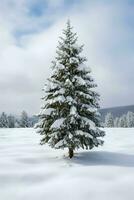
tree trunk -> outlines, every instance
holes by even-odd
[[[69,158],[71,159],[74,155],[73,149],[71,148],[69,148]]]

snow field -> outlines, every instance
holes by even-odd
[[[66,157],[68,151],[64,150],[55,150],[50,148],[46,145],[41,146],[39,143],[41,136],[35,133],[35,130],[31,128],[23,129],[0,129],[0,200],[78,200],[130,200],[134,198],[134,128],[109,128],[105,129],[106,133],[104,146],[95,149],[91,151],[81,150],[77,151],[74,158],[70,160],[70,159]]]

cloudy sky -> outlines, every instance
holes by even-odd
[[[8,113],[19,113],[23,110],[25,110],[31,114],[38,113],[40,108],[42,92],[41,90],[47,78],[51,73],[51,62],[55,55],[58,38],[61,34],[62,30],[65,26],[66,20],[70,18],[74,27],[74,31],[78,33],[79,39],[79,43],[85,44],[84,53],[88,59],[88,64],[92,69],[92,73],[98,85],[97,89],[101,95],[101,107],[107,107],[134,104],[134,26],[134,0],[4,0],[0,0],[0,112],[4,111]]]

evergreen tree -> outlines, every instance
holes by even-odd
[[[27,114],[24,110],[21,114],[20,125],[20,127],[24,128],[29,127],[29,119]]]
[[[126,116],[125,114],[121,116],[119,120],[119,127],[127,127],[127,123]]]
[[[119,127],[119,117],[116,117],[114,121],[114,127]]]
[[[114,127],[114,119],[112,114],[111,113],[107,113],[107,115],[105,117],[105,126],[108,127]]]
[[[9,115],[7,118],[8,122],[8,127],[10,128],[14,128],[15,126],[15,117],[13,115]]]
[[[35,126],[38,128],[38,132],[43,136],[41,141],[41,145],[47,143],[53,148],[68,148],[69,152],[69,157],[72,158],[74,153],[74,150],[80,148],[92,149],[95,145],[97,147],[103,144],[103,141],[99,138],[104,136],[104,132],[98,128],[101,127],[100,116],[97,110],[99,107],[98,101],[99,97],[98,93],[93,90],[97,86],[91,76],[91,70],[85,64],[86,58],[81,55],[84,46],[77,46],[77,34],[72,32],[72,28],[68,20],[66,30],[63,30],[63,37],[60,37],[59,45],[56,50],[57,55],[54,62],[53,60],[53,75],[49,78],[45,88],[44,87],[45,95],[43,98],[43,105],[41,111],[39,115],[39,123]]]
[[[16,119],[15,122],[15,128],[21,128],[20,124],[20,120]]]
[[[127,126],[128,127],[134,127],[134,113],[129,111],[126,116]]]
[[[8,128],[8,121],[7,116],[3,111],[0,117],[0,127],[3,128]]]

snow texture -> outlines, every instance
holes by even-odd
[[[63,95],[59,95],[61,96],[58,96],[53,99],[48,99],[47,102],[48,104],[52,104],[56,102],[60,102],[58,103],[63,102],[65,101],[65,97]]]
[[[84,132],[80,130],[77,130],[76,133],[76,135],[79,135],[87,137],[93,139],[93,137],[90,133]]]
[[[86,71],[91,72],[91,71],[90,67],[82,63],[83,64],[81,64],[78,66],[79,70],[84,71],[82,70]]]
[[[96,130],[96,127],[94,122],[89,119],[85,117],[82,117],[82,118],[86,125],[90,125],[90,129],[95,130]]]
[[[53,124],[52,123],[51,128],[57,128],[58,129],[62,126],[65,119],[66,118],[62,118],[55,120]]]
[[[70,110],[70,115],[77,115],[77,110],[75,106],[72,106]]]
[[[76,80],[76,82],[80,85],[86,85],[86,82],[82,77],[74,76],[74,80]]]
[[[67,200],[122,200],[133,200],[134,194],[133,185],[134,187],[134,128],[106,128],[105,144],[102,147],[87,151],[79,150],[71,160],[64,156],[65,151],[52,149],[45,145],[39,145],[39,141],[40,137],[33,129],[29,128],[21,129],[0,129],[0,199],[3,200]]]
[[[56,109],[51,108],[47,108],[43,110],[42,109],[39,115],[50,115],[51,113],[52,112]]]

